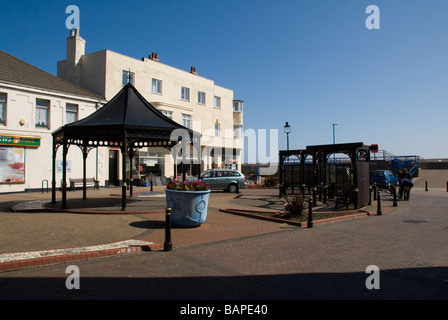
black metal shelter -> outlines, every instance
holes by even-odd
[[[359,142],[355,143],[336,144],[309,146],[302,150],[283,150],[279,152],[279,166],[280,170],[279,179],[280,187],[279,196],[300,193],[304,195],[312,195],[315,203],[316,197],[325,202],[327,197],[334,197],[335,194],[344,190],[353,195],[352,201],[353,201],[356,209],[369,203],[370,199],[369,173],[370,151],[370,147]],[[330,158],[335,154],[345,154],[349,158],[336,161]]]
[[[137,91],[135,87],[128,83],[107,103],[95,112],[83,119],[66,125],[53,132],[53,153],[52,202],[56,204],[56,155],[58,147],[63,146],[62,208],[67,209],[67,185],[66,164],[68,148],[73,144],[82,149],[83,157],[83,199],[86,199],[86,160],[89,152],[98,147],[116,147],[121,149],[122,159],[122,210],[126,210],[126,155],[132,161],[135,153],[139,148],[155,146],[168,148],[170,149],[180,141],[183,143],[198,142],[193,144],[200,147],[200,134],[189,129],[166,117],[154,107]],[[132,197],[132,174],[130,175],[130,193]]]

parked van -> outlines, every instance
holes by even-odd
[[[385,188],[393,187],[398,185],[398,180],[399,180],[397,176],[395,176],[391,170],[373,170],[370,175],[370,185],[376,184],[378,186]]]

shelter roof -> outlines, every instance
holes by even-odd
[[[369,146],[364,145],[364,143],[360,142],[356,142],[352,143],[345,143],[335,144],[319,145],[307,146],[306,149],[309,152],[314,152],[335,153],[341,153],[352,152],[356,150],[362,149],[369,150]]]

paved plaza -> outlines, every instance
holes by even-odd
[[[377,299],[448,299],[448,193],[445,187],[448,171],[443,171],[429,182],[430,190],[424,190],[424,175],[417,181],[412,191],[410,201],[401,201],[393,208],[392,196],[382,193],[382,215],[373,214],[337,222],[317,224],[311,229],[234,215],[218,210],[225,208],[253,208],[264,210],[280,206],[276,189],[244,189],[239,195],[220,192],[212,192],[207,223],[197,228],[172,228],[173,251],[156,250],[57,264],[0,273],[0,299],[58,299],[69,300],[92,299],[137,299],[193,301],[198,300],[267,300],[348,299],[352,300]],[[46,193],[0,195],[0,254],[98,245],[127,240],[164,243],[164,201],[162,188],[148,194],[147,188],[134,190],[141,196],[129,201],[129,214],[86,214],[62,212],[10,212],[10,207],[25,200],[49,199]],[[111,210],[121,205],[121,198],[113,196],[121,190],[103,188],[99,191],[88,190],[88,205],[104,211]],[[66,286],[68,265],[79,267],[80,288],[68,290]],[[69,192],[69,206],[79,199],[81,192]],[[369,266],[376,266],[378,273],[365,272]],[[366,282],[375,283],[379,288],[367,289]],[[376,212],[376,204],[372,202],[371,212]]]

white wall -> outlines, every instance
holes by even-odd
[[[16,192],[42,188],[42,180],[47,180],[51,189],[52,173],[52,132],[65,124],[65,105],[69,103],[78,105],[78,120],[96,111],[96,101],[92,99],[46,91],[35,88],[30,88],[0,83],[0,93],[7,93],[6,114],[6,125],[0,125],[0,134],[7,135],[41,137],[41,143],[39,147],[24,147],[25,155],[25,182],[18,184],[0,184],[0,192]],[[50,101],[50,115],[49,128],[35,128],[35,111],[37,98]],[[71,161],[71,171],[66,177],[82,178],[82,152],[77,146],[70,146],[67,159]],[[98,149],[98,176],[100,184],[104,184],[105,176],[105,164],[108,160],[106,150]],[[96,150],[92,150],[89,154],[87,164],[87,177],[97,177],[97,167]],[[59,187],[62,177],[62,173],[57,173],[56,178]],[[57,153],[57,160],[62,160],[62,146]],[[24,119],[24,125],[20,124],[20,119]]]

